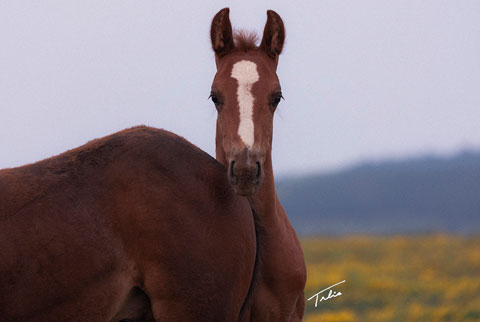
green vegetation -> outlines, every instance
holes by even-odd
[[[359,236],[335,238],[311,238],[303,240],[302,244],[307,264],[308,277],[305,295],[308,298],[321,290],[343,280],[347,280],[333,289],[343,295],[319,303],[315,309],[314,300],[306,302],[306,315],[304,321],[309,322],[360,321],[379,322],[397,321],[401,322],[416,321],[480,321],[480,237],[462,237],[447,235],[430,235],[426,236],[405,236],[379,237]]]

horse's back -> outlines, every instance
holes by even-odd
[[[185,140],[168,132],[144,127],[137,127],[89,142],[83,146],[55,157],[22,167],[0,171],[0,242],[3,260],[0,264],[0,307],[4,320],[40,321],[73,320],[105,321],[112,317],[134,285],[143,288],[152,301],[153,311],[168,317],[176,305],[184,308],[185,317],[205,316],[205,320],[223,319],[239,310],[247,291],[255,254],[254,228],[250,209],[246,201],[234,196],[226,180],[225,171],[215,160]],[[225,309],[211,310],[224,305]]]

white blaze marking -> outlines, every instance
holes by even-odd
[[[237,80],[238,84],[237,93],[237,97],[239,105],[240,120],[238,130],[238,134],[247,147],[250,148],[254,145],[254,140],[253,108],[254,98],[251,92],[252,85],[259,80],[259,75],[257,71],[257,67],[255,63],[250,61],[243,60],[234,64],[231,73],[231,77]]]

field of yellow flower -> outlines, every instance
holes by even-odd
[[[344,280],[347,281],[331,289],[342,295],[322,301],[315,308],[315,299],[306,302],[305,322],[365,322],[452,321],[480,321],[480,236],[466,237],[443,235],[426,235],[424,236],[403,236],[381,237],[359,236],[335,238],[309,238],[302,241],[307,267],[308,276],[305,294],[307,298],[332,285]],[[328,296],[328,290],[319,295]]]

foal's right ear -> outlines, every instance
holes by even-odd
[[[222,57],[235,48],[233,37],[232,28],[231,23],[229,19],[229,8],[224,8],[217,13],[214,17],[212,21],[210,35],[211,37],[212,47],[214,51],[218,57]]]

